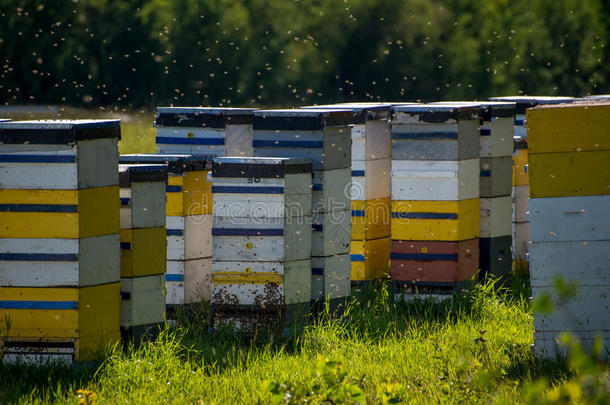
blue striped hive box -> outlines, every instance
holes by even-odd
[[[252,127],[253,113],[256,109],[246,108],[196,107],[159,107],[154,125],[157,129],[156,143],[158,152],[165,153],[193,154],[219,156],[252,156]]]
[[[212,281],[213,285],[212,300],[215,322],[234,322],[238,328],[250,329],[273,319],[277,322],[277,315],[286,316],[297,307],[301,308],[311,300],[311,249],[312,219],[311,214],[312,178],[311,159],[261,158],[227,158],[215,158],[212,171],[214,206]]]
[[[447,160],[392,160],[392,169],[391,173],[392,181],[392,200],[455,201],[475,198],[479,198],[479,158],[455,161]]]
[[[254,156],[268,156],[312,159],[313,170],[327,170],[347,168],[351,167],[351,126],[353,119],[353,114],[350,110],[332,109],[309,110],[303,109],[286,110],[259,110],[254,113],[254,138],[253,142]]]
[[[422,104],[418,105],[395,106],[392,122],[392,160],[447,160],[452,161],[478,158],[480,154],[479,120],[476,114],[477,110],[473,106],[456,104]]]

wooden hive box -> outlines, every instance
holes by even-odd
[[[349,209],[350,205],[350,191],[354,188],[350,188],[350,182],[352,171],[348,168],[331,170],[313,171],[312,186],[312,212],[317,213],[324,213]]]
[[[329,256],[319,257],[312,257],[312,267],[311,272],[312,276],[311,283],[311,300],[317,302],[323,302],[327,299],[329,299],[332,307],[351,295],[351,258],[349,253]]]
[[[365,281],[377,279],[385,277],[388,273],[390,253],[390,237],[360,241],[352,239],[350,252],[351,256],[351,280],[356,282],[361,281]]]
[[[270,156],[294,158],[312,158],[313,170],[327,170],[347,168],[351,168],[351,130],[349,126],[353,121],[353,113],[347,110],[333,109],[310,110],[300,109],[289,109],[285,110],[260,110],[255,112],[253,125],[254,131],[253,139],[254,156]]]
[[[289,317],[298,309],[305,311],[305,307],[311,299],[311,189],[312,181],[310,159],[262,158],[228,158],[215,158],[212,172],[214,207],[212,282],[213,286],[212,298],[215,322],[234,322],[238,328],[250,329],[270,320],[277,321],[277,316]]]
[[[506,197],[486,198],[482,198],[479,200],[480,212],[480,237],[487,238],[492,238],[502,236],[511,235],[511,209],[512,201],[510,196],[504,196]]]
[[[4,338],[4,362],[39,362],[50,360],[78,362],[92,360],[102,349],[118,340],[118,295],[120,270],[119,219],[119,192],[117,164],[120,129],[118,121],[77,120],[73,121],[21,121],[0,123],[0,290],[0,317],[12,323]],[[101,317],[102,312],[107,315],[101,322],[91,322],[92,317]]]
[[[154,125],[157,129],[156,141],[158,152],[218,156],[252,156],[252,128],[253,112],[257,109],[247,108],[189,107],[159,107]]]
[[[482,273],[481,275],[491,274],[495,276],[502,277],[508,276],[512,268],[512,237],[509,233],[509,235],[486,238],[482,236],[479,240],[479,252],[480,256],[479,261],[479,265]]]
[[[119,165],[119,183],[121,187],[121,285],[121,331],[124,338],[138,341],[147,335],[147,331],[159,329],[165,314],[166,289],[165,284],[167,241],[165,224],[166,186],[168,177],[166,165],[144,165],[140,164],[128,165]]]

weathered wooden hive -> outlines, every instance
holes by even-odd
[[[491,101],[502,102],[516,102],[516,113],[514,123],[514,136],[512,201],[513,211],[512,239],[513,267],[522,268],[527,267],[530,236],[530,228],[528,216],[529,179],[528,172],[528,153],[526,109],[540,105],[570,103],[575,100],[570,97],[532,96],[511,96],[509,97],[496,97],[490,98]]]
[[[329,298],[334,304],[344,300],[351,295],[350,277],[351,273],[350,246],[351,232],[350,182],[351,174],[351,125],[354,113],[348,110],[334,109],[294,109],[290,110],[261,110],[254,112],[253,133],[254,156],[269,156],[299,158],[308,158],[312,159],[313,179],[312,270],[312,300],[318,300]]]
[[[158,107],[155,123],[157,130],[156,144],[158,153],[203,155],[214,156],[252,156],[252,113],[257,109],[247,108],[194,107]]]
[[[211,232],[212,226],[212,188],[206,177],[211,170],[212,158],[204,156],[159,154],[138,154],[134,155],[120,155],[120,162],[126,164],[166,164],[168,168],[168,184],[166,188],[166,232],[167,238],[166,301],[169,310],[173,311],[175,305],[198,304],[205,300],[209,300],[211,295],[211,286],[210,282],[211,272],[212,242]]]
[[[610,206],[610,103],[588,103],[538,107],[527,111],[529,153],[531,242],[530,247],[530,279],[534,299],[550,294],[554,310],[549,314],[534,313],[534,349],[545,356],[554,357],[557,339],[562,332],[567,332],[580,339],[586,347],[590,347],[595,337],[601,337],[607,351],[610,346],[610,297],[608,293],[610,286],[610,216],[607,211]],[[570,291],[559,291],[554,287],[564,283]],[[571,293],[574,297],[564,298]],[[563,283],[557,283],[560,277]]]
[[[476,108],[458,104],[430,104],[395,106],[392,124],[392,151],[391,264],[390,275],[396,287],[403,291],[430,289],[441,291],[453,290],[459,285],[470,280],[479,269],[479,198],[480,150],[479,121]]]
[[[119,165],[119,178],[121,205],[120,213],[121,237],[121,278],[120,282],[121,304],[120,326],[123,338],[138,341],[147,336],[153,336],[159,329],[164,320],[166,287],[165,283],[167,242],[165,225],[166,215],[166,186],[168,177],[166,165],[133,165]]]
[[[297,317],[307,315],[311,299],[312,201],[311,159],[261,158],[227,158],[214,159],[211,179],[213,183],[214,209],[212,282],[213,286],[212,300],[214,323],[232,322],[240,329],[250,330],[293,320]]]
[[[306,109],[322,109],[335,108],[346,109],[353,112],[353,118],[351,130],[352,145],[351,154],[351,256],[351,276],[352,284],[359,284],[383,277],[388,274],[389,266],[390,238],[390,176],[391,138],[390,121],[392,110],[392,103],[373,103],[358,102],[302,107]],[[337,191],[346,194],[342,188],[338,184]]]
[[[117,142],[120,137],[119,121],[80,120],[76,121],[23,121],[0,123],[0,314],[5,362],[29,362],[40,363],[48,361],[79,362],[92,360],[105,349],[119,340],[120,267],[118,158]]]

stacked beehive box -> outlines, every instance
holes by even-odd
[[[255,109],[245,108],[218,108],[196,107],[158,107],[155,125],[157,132],[156,144],[158,153],[170,153],[218,156],[252,156],[252,114]]]
[[[239,329],[252,330],[262,326],[272,326],[278,322],[291,321],[308,313],[311,296],[311,242],[312,172],[311,159],[256,158],[215,158],[212,170],[214,209],[212,281],[213,285],[212,299],[214,323],[233,322]]]
[[[530,240],[530,231],[528,215],[529,180],[528,171],[528,151],[527,136],[526,109],[539,105],[565,103],[571,103],[574,99],[570,97],[521,96],[514,96],[510,97],[494,97],[489,100],[500,102],[516,102],[516,113],[514,123],[513,179],[512,194],[513,221],[512,228],[512,241],[513,265],[517,268],[527,267],[528,251],[528,244]]]
[[[463,102],[458,104],[466,106],[470,105],[477,110],[477,115],[480,120],[480,220],[479,263],[482,277],[488,274],[499,276],[507,276],[511,270],[512,258],[511,254],[512,240],[511,220],[512,216],[511,190],[512,178],[513,129],[515,114],[515,103],[490,101],[488,102]]]
[[[137,341],[158,331],[165,315],[165,299],[166,247],[165,208],[166,203],[167,165],[134,165],[119,165],[119,178],[121,205],[120,213],[121,237],[121,332],[124,339],[133,339]]]
[[[393,104],[385,103],[344,103],[340,104],[302,107],[308,109],[338,108],[351,110],[354,114],[354,118],[351,133],[352,142],[351,173],[351,274],[352,286],[383,277],[388,273],[390,246],[390,180],[391,132],[389,123]]]
[[[413,291],[413,287],[429,288],[439,291],[451,290],[471,279],[478,269],[479,249],[479,156],[480,150],[479,123],[475,108],[471,106],[423,104],[417,105],[395,106],[392,124],[392,168],[391,261],[390,276],[399,290]]]
[[[547,356],[554,357],[556,339],[562,331],[574,334],[590,347],[594,338],[600,336],[608,349],[610,345],[610,297],[608,293],[610,286],[610,216],[607,211],[610,206],[610,103],[578,104],[538,107],[527,111],[529,144],[530,186],[531,197],[529,202],[532,240],[530,247],[530,273],[533,298],[550,294],[555,309],[549,314],[534,314],[534,349]],[[557,278],[562,278],[567,288],[556,290]],[[569,286],[575,282],[577,287]]]
[[[212,222],[212,204],[211,183],[206,179],[211,167],[211,158],[203,156],[156,154],[139,154],[135,155],[120,155],[120,162],[134,164],[168,164],[168,184],[166,190],[167,262],[166,279],[167,294],[166,301],[169,310],[174,311],[175,305],[194,304],[210,299],[211,289],[210,285],[212,246],[211,236]]]
[[[319,300],[329,298],[333,306],[351,295],[350,276],[351,271],[350,248],[351,219],[350,206],[351,151],[351,131],[349,126],[353,119],[353,113],[348,110],[329,109],[314,110],[297,109],[293,110],[256,110],[253,124],[254,132],[253,148],[255,156],[270,156],[298,158],[311,158],[313,170],[312,281],[312,300]]]
[[[118,159],[117,141],[120,137],[119,121],[29,121],[0,123],[0,314],[5,362],[36,362],[53,361],[80,362],[93,360],[100,351],[119,340],[119,291],[120,269]]]

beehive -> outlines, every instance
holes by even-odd
[[[262,323],[291,320],[298,314],[307,314],[311,298],[312,198],[311,188],[312,182],[310,159],[260,158],[228,158],[215,158],[212,170],[214,201],[213,250],[212,279],[213,285],[212,302],[215,322],[233,321],[238,328],[249,329],[259,327]]]
[[[165,223],[166,186],[168,177],[166,165],[134,165],[119,165],[119,179],[121,202],[121,278],[120,282],[121,302],[121,312],[120,323],[123,338],[137,341],[158,331],[164,318],[166,289],[165,284],[167,242]]]
[[[156,144],[158,152],[168,154],[187,154],[217,156],[252,156],[252,114],[256,109],[246,108],[177,107],[158,107],[155,123],[157,130]]]
[[[312,268],[312,285],[316,286],[312,292],[312,299],[317,300],[328,298],[332,300],[333,305],[338,304],[350,295],[350,210],[351,204],[349,183],[351,166],[351,125],[357,115],[350,109],[323,109],[261,110],[255,112],[253,125],[254,131],[254,156],[271,156],[297,158],[308,158],[312,160],[313,178],[312,192],[314,200],[313,210],[314,214],[312,241],[312,260],[318,267]],[[332,262],[336,266],[331,269],[324,266]],[[327,291],[318,287],[334,286]]]
[[[211,275],[212,236],[212,186],[207,177],[211,169],[211,157],[188,155],[154,154],[120,155],[121,164],[165,164],[168,168],[168,182],[165,190],[166,232],[167,245],[166,284],[167,292],[165,301],[172,312],[176,305],[184,305],[197,304],[210,299],[211,293],[210,279]]]
[[[352,148],[351,157],[351,183],[349,193],[338,184],[336,189],[351,199],[351,217],[352,222],[351,235],[352,246],[351,250],[352,266],[351,277],[352,283],[360,283],[383,277],[387,272],[389,261],[390,230],[389,209],[390,200],[391,132],[389,122],[393,105],[389,103],[344,103],[340,104],[302,107],[308,109],[340,108],[353,112],[353,123],[351,129]],[[372,250],[368,249],[375,246]]]
[[[529,192],[528,149],[526,114],[526,109],[541,105],[575,102],[575,98],[567,97],[532,96],[512,96],[510,97],[495,97],[489,99],[498,102],[507,102],[516,103],[514,126],[513,178],[512,190],[513,206],[512,245],[513,267],[527,267],[530,236],[529,221],[526,215]]]
[[[11,324],[4,332],[4,362],[40,362],[51,361],[80,362],[92,360],[105,349],[119,339],[119,288],[120,270],[118,153],[117,142],[120,137],[119,121],[82,120],[78,121],[23,121],[0,123],[0,272],[0,319]]]
[[[395,106],[392,122],[391,206],[391,278],[397,287],[413,286],[437,289],[451,289],[471,279],[478,270],[479,230],[479,186],[480,164],[479,106],[461,103]]]
[[[601,337],[607,349],[610,345],[610,300],[607,293],[610,283],[607,270],[610,259],[610,218],[607,212],[610,201],[609,155],[610,149],[610,103],[601,102],[538,107],[527,111],[528,129],[530,184],[529,216],[531,223],[530,278],[534,298],[549,294],[555,310],[549,314],[534,313],[534,349],[545,356],[554,357],[558,339],[561,332],[568,332],[579,338],[586,347],[590,347],[595,337]],[[565,291],[555,290],[557,278],[561,278],[568,289],[573,289],[573,297],[565,299]]]

